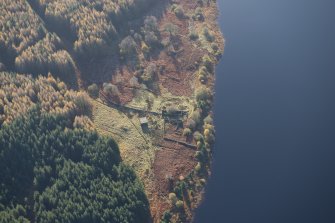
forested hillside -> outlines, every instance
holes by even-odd
[[[149,204],[141,183],[133,170],[122,162],[117,144],[110,138],[98,135],[91,120],[92,106],[86,93],[70,90],[59,78],[68,82],[75,77],[78,78],[78,72],[73,57],[92,57],[103,55],[118,35],[113,23],[118,22],[126,15],[129,19],[142,9],[146,1],[77,1],[54,1],[2,0],[0,4],[0,176],[0,222],[125,222],[148,222],[150,217]]]
[[[74,65],[70,55],[63,48],[60,39],[54,34],[47,31],[42,20],[38,16],[30,7],[26,0],[2,0],[0,3],[0,59],[9,70],[13,70],[35,74],[46,74],[51,71],[54,74],[65,78],[69,75],[74,75]]]
[[[32,78],[31,76],[5,72],[0,72],[0,126],[4,123],[9,123],[19,116],[24,114],[35,105],[37,104],[41,107],[41,111],[45,113],[56,114],[60,114],[72,119],[76,116],[89,116],[91,112],[92,106],[89,102],[87,94],[83,92],[78,92],[68,89],[64,83],[56,79],[50,74],[46,77],[40,76],[36,78]]]
[[[64,33],[64,30],[69,31],[74,42],[74,49],[77,54],[89,56],[100,54],[105,50],[107,45],[112,42],[116,37],[117,33],[115,29],[115,25],[122,22],[126,22],[136,15],[146,7],[151,0],[95,0],[97,1],[83,0],[80,1],[76,0],[67,1],[59,0],[30,0],[39,7],[39,9],[48,22],[61,32]]]
[[[112,49],[118,46],[124,35],[124,29],[121,36],[116,26],[127,25],[130,20],[142,16],[140,12],[144,11],[152,0],[98,0],[94,1],[88,0],[2,0],[0,4],[0,69],[1,70],[29,73],[35,75],[52,73],[68,83],[74,84],[80,75],[80,71],[76,67],[76,61],[85,63],[89,60],[95,57],[100,57],[107,54],[118,54],[118,50]],[[79,82],[84,80],[77,80]]]
[[[131,223],[192,222],[193,212],[201,202],[203,188],[210,173],[211,151],[215,138],[215,131],[212,118],[215,74],[215,66],[223,52],[224,42],[216,22],[217,15],[216,0],[0,0],[0,222],[127,222]]]
[[[113,222],[117,223],[140,222],[147,222],[149,215],[148,202],[141,184],[137,179],[135,173],[128,167],[121,163],[118,146],[112,139],[98,136],[96,132],[73,127],[72,122],[63,115],[52,115],[41,112],[41,108],[37,106],[26,116],[17,119],[9,125],[4,125],[0,131],[0,173],[1,177],[0,192],[0,222],[89,222]]]

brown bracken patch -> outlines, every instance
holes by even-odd
[[[153,166],[154,178],[154,183],[156,194],[151,203],[151,207],[152,216],[157,219],[157,217],[160,218],[161,214],[169,208],[168,200],[166,198],[169,193],[180,176],[186,176],[194,168],[196,163],[194,156],[195,151],[175,143],[167,142],[162,142],[161,145],[165,146],[160,148],[160,150],[156,152],[155,159]]]

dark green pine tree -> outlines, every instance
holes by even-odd
[[[147,222],[150,216],[149,211],[149,205],[142,185],[131,168],[122,164],[117,144],[111,138],[101,137],[95,132],[91,132],[81,129],[72,129],[72,122],[61,116],[41,114],[39,108],[35,108],[27,115],[16,120],[9,125],[4,125],[0,130],[0,222],[96,222],[135,223]]]

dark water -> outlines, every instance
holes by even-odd
[[[217,139],[214,157],[213,174],[207,189],[205,201],[197,213],[196,222],[205,223],[335,223],[335,1],[331,0],[217,0],[221,10],[220,24],[226,39],[225,53],[217,72],[215,115],[217,134]]]

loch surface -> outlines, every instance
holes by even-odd
[[[206,189],[205,200],[196,213],[195,223],[335,223],[335,12],[335,1],[328,0],[217,0],[221,13],[219,21],[226,40],[225,53],[217,69],[215,108],[215,121],[217,137],[211,176]]]

